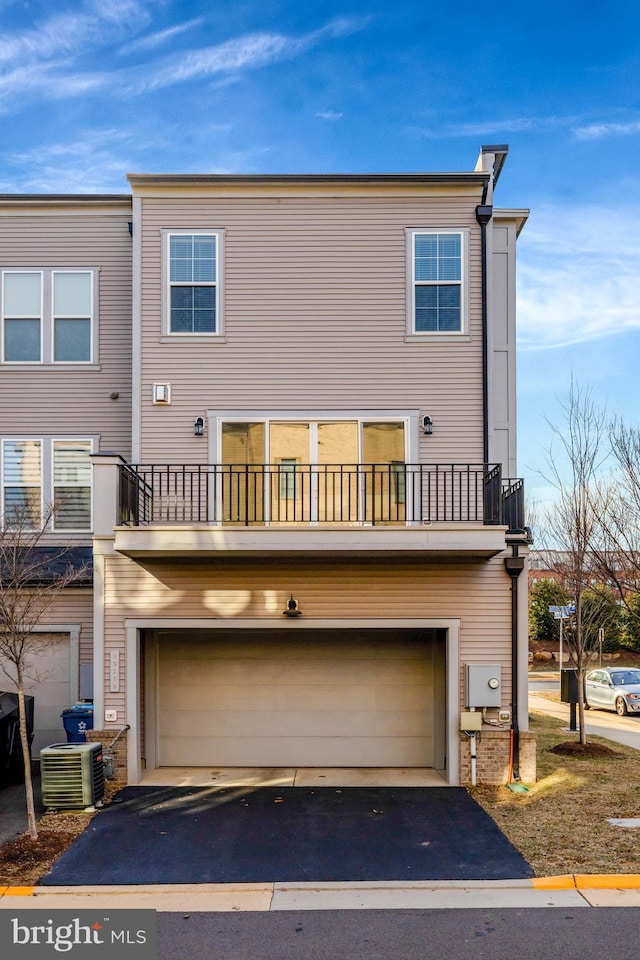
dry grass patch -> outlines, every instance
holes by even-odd
[[[537,876],[573,873],[640,873],[640,831],[610,825],[606,819],[640,816],[640,751],[593,736],[588,737],[589,744],[600,745],[608,750],[553,752],[553,748],[567,742],[567,731],[562,729],[563,721],[532,713],[531,726],[538,736],[538,782],[525,794],[512,793],[507,787],[480,786],[472,789],[473,795],[532,866]],[[569,737],[577,740],[577,733]]]

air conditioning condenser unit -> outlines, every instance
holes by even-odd
[[[59,743],[43,748],[40,752],[42,801],[45,808],[64,809],[84,809],[94,806],[101,801],[104,795],[104,768],[102,743]]]

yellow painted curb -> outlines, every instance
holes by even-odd
[[[5,886],[1,886],[0,889],[0,897],[2,897],[6,891],[7,889],[7,887]]]
[[[640,889],[640,874],[630,874],[628,875],[575,875],[575,882],[577,889]]]
[[[530,881],[535,889],[546,889],[550,890],[567,889],[574,889],[576,885],[574,875],[559,875],[550,877],[534,878]]]
[[[15,887],[7,887],[4,891],[4,896],[31,896],[35,888],[32,886],[17,886]]]

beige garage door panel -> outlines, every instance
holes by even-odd
[[[324,736],[405,737],[414,735],[416,730],[421,728],[425,712],[400,710],[384,712],[343,710],[311,710],[303,711],[283,710],[271,712],[265,718],[265,712],[258,710],[209,711],[187,710],[167,712],[160,721],[160,737],[188,737],[196,735],[202,738],[225,737],[247,737],[259,735],[260,725],[268,719],[268,736],[279,738],[291,736],[292,732],[301,737],[313,737]]]
[[[158,759],[159,765],[356,766],[433,766],[434,676],[431,645],[428,640],[328,633],[320,637],[199,635],[173,633],[159,636]]]
[[[420,767],[433,765],[428,761],[432,747],[431,740],[426,738],[404,739],[400,750],[397,738],[351,738],[341,737],[303,738],[289,737],[276,740],[272,738],[217,738],[214,759],[203,760],[203,753],[207,746],[200,741],[169,737],[164,744],[166,755],[176,759],[160,762],[163,766],[267,767]]]
[[[66,742],[66,736],[61,718],[62,710],[70,706],[71,689],[70,678],[70,639],[68,634],[54,634],[39,635],[40,648],[34,651],[33,664],[25,681],[25,693],[34,697],[34,738],[32,748],[32,757],[39,757],[39,753],[42,748],[56,742]],[[2,678],[4,674],[0,671],[0,689],[14,690],[8,679],[3,685]]]

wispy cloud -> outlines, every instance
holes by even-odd
[[[348,35],[364,28],[369,20],[361,17],[332,19],[319,29],[298,36],[272,32],[257,32],[236,37],[219,44],[186,50],[133,67],[110,71],[84,70],[79,66],[91,46],[97,51],[114,40],[103,32],[106,23],[122,29],[134,20],[138,29],[148,20],[144,9],[134,0],[112,0],[99,8],[100,14],[90,12],[74,17],[62,16],[51,18],[36,29],[20,36],[6,37],[0,43],[0,61],[8,66],[0,77],[0,112],[16,112],[32,98],[55,99],[108,90],[111,96],[132,97],[190,81],[225,78],[291,59],[327,41]]]
[[[519,346],[525,350],[558,348],[600,339],[640,328],[640,304],[638,270],[640,247],[636,226],[640,210],[627,209],[582,208],[547,208],[539,211],[525,230],[520,241],[518,314]]]
[[[575,117],[552,116],[530,117],[517,117],[450,124],[437,122],[431,127],[421,127],[418,132],[423,136],[430,139],[442,139],[456,137],[470,137],[474,138],[526,132],[542,132],[569,126],[576,121]]]
[[[45,143],[27,150],[14,150],[3,155],[4,172],[15,171],[10,179],[0,180],[0,193],[126,193],[130,190],[125,176],[132,171],[175,172],[175,141],[171,143],[172,152],[164,138],[165,130],[137,125],[135,130],[123,126],[85,129],[77,129],[75,140]],[[206,124],[189,131],[184,140],[184,160],[176,167],[182,172],[232,173],[243,172],[258,172],[270,147],[254,144],[248,150],[238,150],[232,140],[232,124]],[[211,154],[211,137],[222,140],[213,160]],[[149,166],[149,157],[154,158]]]
[[[149,21],[149,14],[137,0],[99,0],[85,4],[81,12],[72,14],[66,13],[56,14],[40,21],[31,29],[18,34],[5,33],[0,40],[0,63],[24,65],[25,61],[30,63],[55,59],[94,44],[103,45],[115,36],[120,36],[123,30],[139,29]]]
[[[328,110],[326,111],[320,111],[316,112],[315,116],[321,119],[332,122],[337,121],[342,119],[344,115],[342,112]]]
[[[626,136],[631,136],[640,134],[640,120],[625,123],[617,122],[594,123],[573,127],[572,131],[577,139],[582,140],[594,140],[606,138]]]
[[[298,36],[272,32],[259,32],[234,38],[221,44],[185,51],[152,64],[147,64],[133,82],[133,87],[140,92],[154,90],[179,83],[247,70],[253,70],[295,57],[318,45],[327,39],[335,39],[362,29],[366,21],[361,18],[340,18],[329,22],[320,29]]]
[[[525,116],[448,124],[435,123],[431,126],[420,127],[418,132],[427,139],[441,139],[455,137],[490,137],[504,134],[523,133],[545,133],[555,130],[565,130],[577,139],[586,141],[611,137],[630,136],[640,134],[640,120],[634,119],[624,122],[614,121],[598,122],[586,117],[575,116],[552,116]]]
[[[169,42],[181,35],[200,26],[204,23],[204,17],[197,17],[157,32],[152,33],[124,45],[119,49],[118,53],[122,55],[128,55],[135,52],[152,50]]]
[[[108,128],[107,129],[79,130],[77,138],[73,142],[52,143],[29,150],[17,151],[4,156],[5,165],[21,172],[11,185],[0,184],[0,190],[5,189],[36,193],[59,192],[81,193],[106,192],[127,192],[126,173],[132,166],[131,157],[141,148],[140,139],[124,129]]]

